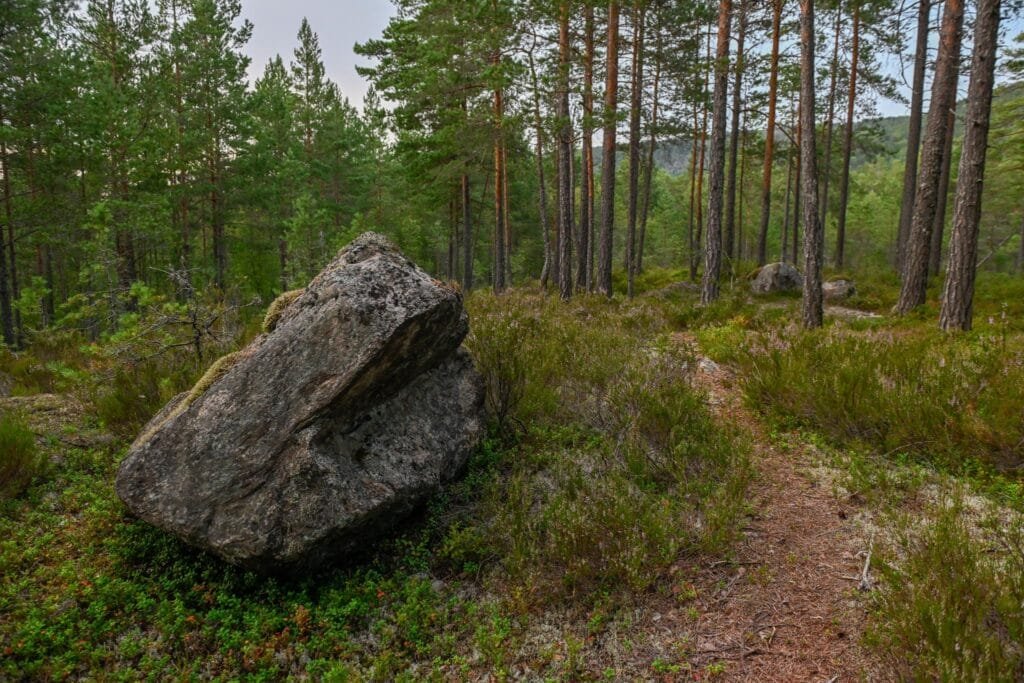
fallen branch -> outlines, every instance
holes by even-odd
[[[869,547],[866,554],[858,588],[861,592],[867,592],[871,590],[873,583],[869,576],[869,572],[873,546],[874,533],[873,531],[869,543]]]

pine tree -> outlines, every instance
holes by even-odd
[[[931,0],[918,0],[917,11],[917,27],[908,133],[903,182],[903,191],[897,240],[897,251],[896,264],[899,272],[904,273],[905,253],[910,231],[917,184],[917,173],[922,122],[923,99],[930,27]]]
[[[598,268],[598,289],[608,297],[612,296],[613,231],[615,215],[615,185],[618,77],[619,42],[618,38],[619,24],[619,3],[615,0],[609,0],[608,19],[606,65],[606,77],[603,118],[603,128],[601,216],[600,246]]]
[[[961,40],[964,11],[962,0],[946,0],[940,32],[939,52],[937,58],[927,125],[922,143],[922,152],[911,227],[908,242],[901,292],[896,307],[896,313],[905,314],[925,302],[927,283],[928,262],[942,170],[942,157],[949,128],[947,114],[955,104],[956,99]]]
[[[748,10],[746,0],[740,0],[737,10],[738,20],[736,57],[733,66],[733,85],[730,132],[728,173],[723,241],[723,250],[730,272],[736,255],[736,242],[737,178],[739,150],[742,86],[744,74],[744,52],[748,21]]]
[[[846,118],[843,132],[842,163],[840,185],[840,201],[837,224],[837,232],[834,263],[837,268],[844,268],[845,261],[846,227],[850,180],[850,170],[853,142],[855,109],[857,92],[860,50],[860,33],[861,25],[860,8],[858,4],[853,9],[852,21],[853,25],[853,32],[851,46],[851,58],[848,89]]]
[[[774,163],[774,152],[776,133],[776,113],[777,109],[782,10],[782,0],[772,0],[772,43],[770,55],[770,77],[768,99],[768,114],[762,175],[762,185],[761,208],[757,255],[758,266],[767,263],[767,246],[771,204],[772,174]]]
[[[627,227],[625,253],[625,264],[627,276],[627,294],[631,299],[634,295],[635,278],[637,270],[637,226],[639,206],[641,111],[644,82],[643,65],[646,6],[642,1],[634,5],[632,16],[633,33],[632,48],[628,150],[629,166],[629,174],[627,200]]]
[[[295,135],[296,127],[294,117],[297,110],[297,104],[289,72],[279,55],[268,62],[261,77],[256,81],[250,108],[251,116],[248,126],[252,140],[243,149],[238,162],[239,172],[248,180],[240,186],[242,205],[252,212],[249,222],[259,225],[258,239],[250,238],[247,258],[251,259],[252,267],[245,269],[253,275],[259,293],[268,297],[287,290],[293,282],[289,272],[287,228],[299,190],[297,180],[301,177],[303,164],[301,143]],[[264,275],[270,268],[263,264],[276,264],[277,277],[268,281]]]
[[[707,233],[706,238],[705,265],[702,283],[701,304],[706,305],[718,300],[722,252],[726,111],[730,31],[732,7],[731,0],[720,0],[716,54],[715,53],[712,135],[710,151],[710,168]]]
[[[247,22],[237,23],[241,12],[241,0],[192,0],[192,19],[183,27],[186,43],[191,46],[191,57],[183,71],[187,90],[185,99],[189,127],[198,134],[198,161],[204,170],[196,176],[194,187],[207,198],[207,221],[210,226],[214,285],[223,292],[227,286],[227,223],[230,206],[230,178],[232,158],[224,151],[239,148],[244,138],[244,116],[246,108],[246,70],[250,59],[241,53],[251,34],[252,26]]]
[[[823,302],[821,273],[824,254],[823,228],[818,211],[818,190],[817,155],[815,135],[815,55],[814,0],[801,0],[800,7],[801,77],[800,100],[800,115],[802,138],[800,142],[801,194],[800,212],[803,217],[805,228],[804,263],[803,320],[804,328],[819,328],[823,322]]]
[[[567,0],[563,0],[560,7],[559,26],[559,53],[558,106],[556,114],[558,121],[558,165],[559,227],[558,231],[559,273],[559,288],[562,301],[571,298],[573,288],[572,265],[573,190],[571,174],[571,166],[573,162],[572,137],[572,129],[569,106],[570,50],[569,22],[570,4]]]
[[[949,268],[945,284],[939,325],[945,330],[969,330],[972,326],[974,285],[977,267],[977,245],[980,221],[997,48],[1000,18],[1000,0],[979,0],[977,13],[963,146],[959,169],[950,249]]]

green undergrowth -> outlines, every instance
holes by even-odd
[[[21,416],[11,413],[0,415],[0,502],[17,496],[36,478],[43,474],[46,468],[45,457],[37,447],[35,436]]]
[[[922,515],[897,521],[893,526],[897,531],[873,562],[884,586],[873,594],[873,605],[867,643],[888,657],[903,679],[926,681],[1004,681],[1024,679],[1024,521],[986,503],[967,503],[961,490],[956,489],[949,495],[930,503]]]
[[[870,574],[876,587],[868,596],[868,618],[864,642],[900,680],[986,682],[1021,680],[1024,675],[1024,521],[1018,512],[996,502],[1005,500],[973,477],[955,477],[906,456],[882,456],[867,451],[836,447],[814,431],[775,431],[774,445],[785,450],[796,444],[813,444],[831,473],[837,494],[845,504],[859,505],[870,521],[873,549]]]
[[[202,368],[190,363],[178,378],[167,366],[125,369],[123,387],[109,386],[99,392],[147,397],[147,403],[122,421],[102,420],[123,437],[108,447],[76,446],[75,433],[61,434],[46,453],[59,453],[47,478],[34,478],[20,497],[4,503],[0,523],[0,679],[179,679],[276,680],[306,676],[320,680],[457,680],[509,675],[524,657],[539,677],[568,680],[603,675],[589,670],[585,653],[595,635],[633,614],[632,603],[646,592],[664,590],[671,567],[683,558],[696,563],[727,553],[743,512],[750,469],[743,440],[711,419],[704,397],[689,384],[694,354],[671,337],[680,302],[612,302],[584,297],[567,304],[515,291],[500,298],[477,293],[468,298],[473,332],[468,344],[486,378],[494,424],[491,435],[473,456],[464,477],[442,490],[398,532],[336,570],[295,579],[268,578],[230,567],[129,516],[113,491],[113,479],[127,440],[164,398],[188,386]],[[526,642],[536,621],[551,610],[560,610],[558,635],[539,648]]]
[[[505,431],[521,433],[522,457],[514,458],[498,488],[484,502],[494,533],[485,532],[509,571],[545,594],[605,584],[646,588],[681,551],[721,552],[729,543],[739,516],[749,469],[744,445],[710,417],[705,398],[691,387],[688,374],[695,365],[694,352],[669,336],[665,310],[653,303],[609,304],[595,297],[565,303],[539,297],[476,297],[470,300],[473,329],[469,344],[487,381],[493,413],[506,416]]]
[[[892,458],[912,458],[953,473],[984,478],[1004,476],[1012,479],[1024,460],[1024,339],[998,326],[987,326],[976,333],[948,336],[930,328],[879,328],[859,330],[837,325],[818,331],[778,330],[758,336],[741,362],[745,393],[751,404],[777,419],[814,429],[838,443]]]
[[[900,319],[836,321],[821,330],[805,331],[788,322],[749,331],[741,338],[745,349],[727,356],[736,365],[749,404],[769,416],[781,445],[793,440],[818,446],[845,502],[861,505],[878,530],[872,568],[879,585],[872,593],[867,643],[904,680],[990,681],[1019,680],[1024,676],[1024,543],[1024,485],[1019,474],[1024,463],[1024,343],[1019,318],[999,300],[1023,288],[992,275],[979,291],[979,309],[991,313],[977,318],[974,333],[946,335],[935,329],[934,308]],[[742,326],[729,321],[724,329],[697,338],[714,343],[738,334]],[[885,307],[891,291],[869,283]]]

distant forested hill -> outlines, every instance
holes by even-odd
[[[902,158],[905,153],[909,124],[909,116],[891,116],[865,120],[857,124],[857,137],[859,142],[852,158],[852,166],[856,168],[874,158],[881,157]],[[655,156],[655,162],[658,168],[672,175],[680,175],[688,172],[690,160],[691,140],[678,138],[659,143]],[[993,103],[996,107],[1001,103],[1024,98],[1024,83],[1017,83],[1003,86],[996,90]],[[962,133],[962,121],[958,118],[957,131],[957,139]],[[781,135],[777,144],[785,147],[786,139]],[[961,116],[966,104],[961,102],[957,108]],[[759,132],[758,136],[763,136],[763,132]],[[760,138],[756,144],[761,145]]]

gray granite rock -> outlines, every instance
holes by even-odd
[[[825,302],[831,302],[842,301],[853,297],[856,293],[856,288],[853,281],[842,279],[823,282],[822,289]]]
[[[751,281],[751,288],[754,293],[765,294],[781,292],[798,291],[802,290],[804,281],[802,274],[792,265],[780,262],[766,265],[760,269]]]
[[[302,570],[335,561],[392,528],[442,484],[458,474],[482,436],[485,425],[482,381],[461,343],[469,328],[460,293],[420,270],[383,237],[370,233],[357,238],[281,312],[271,330],[227,361],[189,395],[178,397],[156,417],[131,447],[116,476],[117,493],[135,515],[233,563],[261,571]]]

